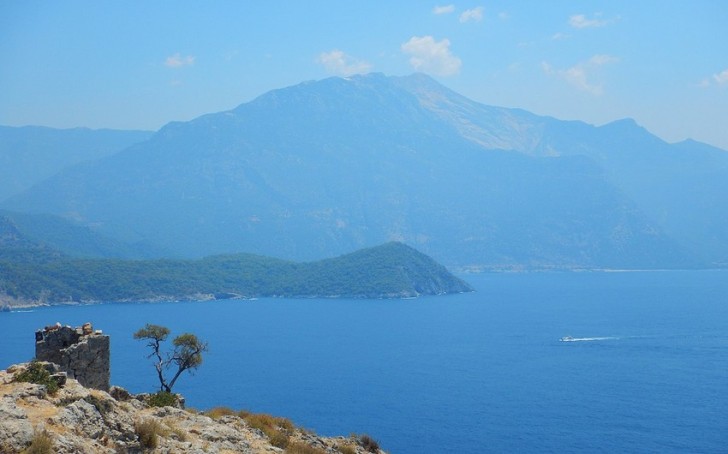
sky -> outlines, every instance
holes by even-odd
[[[728,2],[723,0],[499,1],[436,2],[418,1],[215,1],[60,1],[7,0],[0,2],[0,125],[40,125],[61,128],[77,127],[156,130],[170,121],[186,121],[206,113],[229,110],[270,90],[328,77],[378,71],[393,76],[424,72],[455,91],[483,104],[520,108],[539,114],[599,125],[629,117],[669,143],[691,138],[728,150]]]

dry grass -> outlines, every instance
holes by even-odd
[[[168,431],[167,431],[166,435],[172,435],[176,439],[183,442],[188,441],[188,433],[173,424],[167,424]]]
[[[291,442],[285,450],[285,454],[326,454],[326,451],[321,449],[304,443],[298,442]]]
[[[260,430],[270,436],[268,432],[275,430],[290,433],[294,431],[295,427],[291,421],[285,418],[277,417],[267,414],[249,414],[243,417],[249,426]]]
[[[164,433],[163,429],[156,419],[148,419],[135,422],[135,431],[139,437],[139,441],[143,449],[153,450],[158,446],[158,437]]]
[[[340,444],[342,445],[337,445],[336,448],[340,453],[345,454],[356,454],[356,449],[354,446],[347,444]]]
[[[36,430],[30,445],[26,449],[22,451],[22,454],[52,454],[53,450],[53,443],[52,439],[50,435],[47,431],[43,430]]]
[[[205,412],[205,415],[215,420],[225,416],[237,415],[235,411],[227,407],[215,407]]]
[[[289,436],[295,431],[295,427],[291,421],[285,418],[277,417],[267,414],[253,414],[246,411],[241,411],[237,414],[244,419],[250,427],[262,431],[268,438],[272,445],[282,449],[289,447]]]

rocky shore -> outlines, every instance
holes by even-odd
[[[255,453],[350,454],[383,453],[369,436],[322,437],[295,426],[285,419],[234,411],[226,408],[218,408],[203,412],[171,406],[157,407],[150,405],[144,395],[134,396],[117,387],[112,387],[109,392],[82,386],[77,380],[69,378],[54,392],[48,385],[18,381],[19,375],[30,367],[29,363],[11,366],[0,373],[0,453],[42,452],[63,454],[80,453]],[[44,367],[53,367],[49,362]]]

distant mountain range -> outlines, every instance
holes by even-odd
[[[61,258],[106,258],[137,259],[158,257],[170,254],[152,244],[142,243],[131,244],[98,233],[91,227],[53,215],[16,213],[0,210],[0,260],[21,261],[36,263]]]
[[[2,207],[18,212],[55,214],[92,227],[95,232],[129,243],[143,242],[185,258],[243,251],[295,260],[317,260],[393,240],[404,241],[449,266],[484,268],[655,268],[728,266],[728,152],[692,141],[669,145],[628,119],[597,127],[585,123],[538,116],[522,110],[487,106],[458,95],[421,73],[401,78],[371,74],[309,82],[270,92],[232,110],[168,124],[150,138],[107,157],[71,167],[4,201]]]
[[[130,131],[103,129],[93,130],[85,128],[57,129],[36,126],[16,127],[0,126],[0,201],[25,190],[64,169],[83,162],[98,159],[115,153],[135,143],[149,139],[154,132],[148,131]]]

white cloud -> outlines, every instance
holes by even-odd
[[[588,60],[588,64],[595,66],[600,66],[611,63],[614,63],[618,61],[618,58],[613,56],[602,54],[598,54],[593,56]]]
[[[192,66],[195,62],[195,57],[190,55],[182,57],[179,52],[175,54],[166,58],[164,62],[165,66],[172,68],[179,68],[185,66]]]
[[[609,21],[601,19],[601,13],[597,13],[594,18],[588,18],[583,14],[578,14],[570,16],[569,23],[572,27],[580,29],[585,28],[590,28],[601,27],[607,25]]]
[[[323,65],[328,72],[344,76],[350,76],[356,74],[365,73],[370,71],[371,65],[367,62],[355,59],[349,56],[342,51],[337,49],[335,49],[329,52],[324,52],[319,55],[317,62]]]
[[[480,22],[483,17],[484,8],[481,6],[475,8],[466,10],[461,14],[459,20],[463,23],[470,21]]]
[[[421,37],[413,36],[410,40],[401,45],[401,50],[406,54],[410,55],[409,61],[412,67],[416,70],[431,73],[436,75],[445,76],[453,75],[458,73],[461,67],[462,63],[460,59],[452,54],[450,50],[450,42],[447,38],[438,42],[431,36],[425,36]]]
[[[509,13],[505,11],[503,11],[498,14],[498,18],[503,21],[508,20],[510,17]]]
[[[719,85],[728,85],[728,69],[726,69],[721,72],[712,76],[713,80]]]
[[[451,4],[447,5],[441,6],[436,6],[434,7],[432,12],[437,15],[448,14],[454,12],[455,8],[455,6]]]
[[[603,94],[603,84],[592,82],[593,77],[600,67],[609,64],[617,62],[618,58],[608,55],[598,54],[593,56],[588,60],[577,64],[569,68],[562,70],[554,69],[548,62],[542,62],[542,69],[546,74],[557,76],[578,89],[589,93],[596,96]]]
[[[570,35],[564,33],[558,32],[551,36],[552,41],[553,40],[564,40],[570,38]]]

